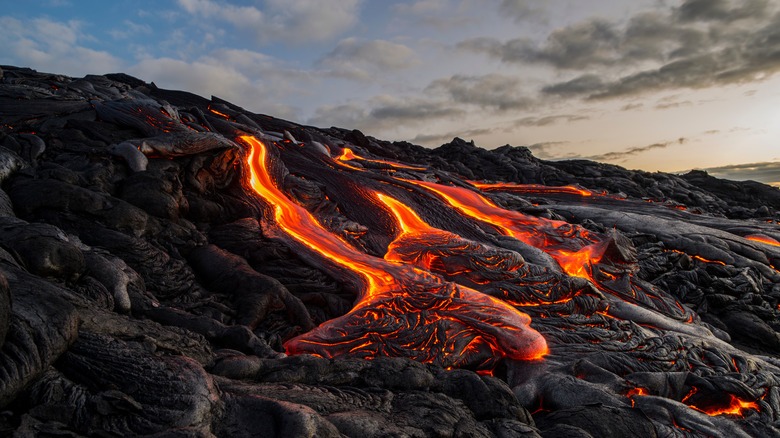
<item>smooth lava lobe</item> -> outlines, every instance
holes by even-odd
[[[447,281],[418,267],[377,258],[358,251],[347,243],[323,228],[309,212],[293,202],[276,187],[268,171],[268,152],[264,144],[253,136],[241,136],[240,141],[249,147],[246,164],[249,171],[248,186],[274,210],[274,223],[270,226],[278,231],[279,237],[321,263],[321,267],[354,283],[359,292],[355,307],[347,314],[324,323],[314,330],[290,340],[285,345],[288,354],[308,353],[326,357],[350,357],[371,358],[379,356],[407,357],[423,362],[430,362],[447,368],[464,367],[490,371],[501,357],[519,360],[539,359],[547,353],[547,343],[540,334],[529,327],[530,317],[498,299]],[[399,202],[382,194],[376,194],[377,214],[386,214],[387,202],[406,207]],[[428,226],[417,218],[419,226]]]

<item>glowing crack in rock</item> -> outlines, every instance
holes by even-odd
[[[309,212],[293,202],[276,187],[268,171],[269,159],[265,145],[252,136],[243,136],[239,139],[250,148],[246,162],[249,173],[247,184],[261,198],[272,207],[274,214],[273,227],[278,228],[282,238],[327,261],[328,267],[354,282],[360,292],[357,301],[350,313],[324,323],[314,330],[290,340],[284,345],[289,354],[310,353],[325,357],[343,356],[369,358],[380,356],[403,356],[449,368],[467,366],[475,369],[490,370],[501,357],[522,360],[538,359],[547,353],[546,341],[539,333],[529,327],[530,317],[502,301],[458,284],[447,281],[420,268],[377,258],[356,250],[343,240],[324,229]],[[396,201],[384,195],[376,194],[385,205]],[[407,218],[400,222],[402,226],[423,226],[421,221],[412,225]]]

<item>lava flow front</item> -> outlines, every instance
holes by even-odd
[[[279,230],[278,237],[303,250],[322,267],[352,283],[358,291],[358,301],[349,313],[320,325],[317,329],[288,341],[285,346],[289,354],[308,353],[326,357],[345,356],[367,358],[379,356],[403,356],[448,367],[468,367],[480,370],[491,370],[502,357],[521,360],[538,359],[548,352],[544,337],[529,327],[530,318],[506,303],[466,287],[450,282],[419,268],[374,257],[358,251],[320,225],[310,213],[292,201],[277,188],[269,171],[269,152],[263,143],[251,136],[243,136],[239,139],[250,148],[246,162],[250,173],[248,183],[252,190],[274,210],[274,223],[268,226]],[[398,216],[402,204],[388,196],[376,193],[376,200],[391,208],[398,220],[402,238],[411,230],[428,227],[409,210],[405,218]]]

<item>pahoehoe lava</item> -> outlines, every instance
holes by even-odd
[[[759,184],[723,181],[699,172],[680,175],[634,171],[587,161],[550,162],[534,158],[526,148],[507,146],[488,151],[457,138],[433,151],[405,142],[384,142],[354,130],[305,126],[245,110],[226,101],[162,88],[122,73],[74,78],[2,65],[0,85],[0,432],[16,436],[124,436],[415,437],[780,436],[780,190]]]

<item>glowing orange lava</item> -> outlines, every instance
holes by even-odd
[[[649,394],[645,388],[639,387],[634,387],[629,390],[625,395],[629,397],[635,395],[649,395]]]
[[[724,414],[744,416],[744,411],[751,409],[759,410],[760,409],[757,403],[744,401],[730,394],[731,400],[729,405],[725,407],[719,408],[701,409],[690,404],[690,407],[705,413],[711,416],[715,416]]]
[[[780,242],[768,236],[762,235],[747,235],[749,236],[744,236],[744,238],[750,240],[759,242],[775,246],[780,246]]]
[[[553,257],[568,275],[592,280],[590,262],[600,258],[604,250],[598,239],[585,230],[562,221],[547,220],[526,216],[516,212],[504,210],[474,191],[463,188],[442,185],[424,181],[403,180],[407,182],[422,186],[433,192],[454,208],[463,214],[479,221],[490,224],[503,234],[511,236],[532,246],[542,249]],[[556,232],[547,232],[543,230],[553,230]]]
[[[380,163],[392,166],[392,167],[408,169],[415,170],[427,170],[423,167],[418,167],[406,165],[400,163],[389,161],[365,158],[357,155],[349,148],[344,148],[342,154],[338,157],[335,158],[340,161],[345,161],[358,160],[377,163]]]
[[[529,327],[530,318],[502,301],[465,287],[444,281],[439,277],[415,267],[380,259],[361,252],[322,227],[310,213],[292,201],[277,187],[269,171],[268,151],[263,143],[251,136],[241,136],[240,141],[249,147],[246,162],[249,173],[247,185],[274,210],[273,226],[281,232],[280,238],[302,247],[327,262],[325,268],[337,273],[358,290],[358,301],[348,314],[325,323],[313,331],[290,340],[284,345],[290,354],[309,353],[327,357],[348,356],[369,358],[381,355],[403,356],[448,367],[467,365],[483,370],[490,369],[501,356],[525,360],[540,358],[548,352],[544,337]],[[405,205],[386,195],[376,193],[377,199],[395,215],[401,230],[399,237],[423,230],[433,230]]]
[[[226,119],[229,119],[229,116],[226,114],[220,112],[212,108],[209,108],[209,110],[213,113],[222,117]]]
[[[525,185],[519,185],[508,183],[491,183],[493,184],[482,183],[475,181],[467,181],[474,186],[484,191],[501,190],[506,190],[521,193],[533,193],[537,192],[574,194],[586,197],[602,195],[589,190],[573,186],[550,187],[546,186],[533,184]]]

